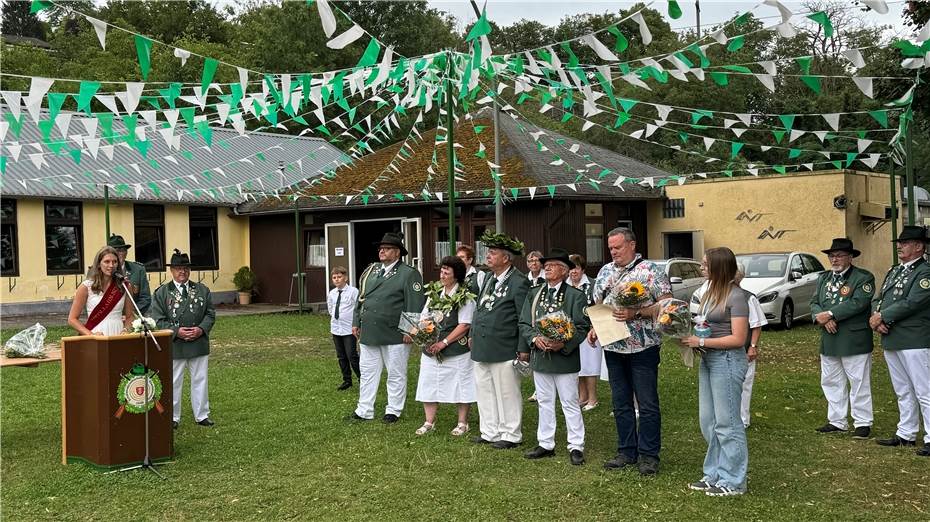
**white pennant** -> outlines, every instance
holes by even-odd
[[[871,169],[875,167],[882,154],[874,153],[868,155],[868,159],[862,158],[858,158],[858,160],[866,165]]]
[[[10,144],[6,146],[8,151],[13,158],[14,162],[19,160],[20,153],[22,149],[22,145],[16,144]]]
[[[154,110],[146,110],[144,111],[139,111],[139,113],[142,117],[149,125],[154,130],[157,126],[157,112]]]
[[[644,137],[647,138],[653,134],[658,128],[657,126],[650,124],[646,124]]]
[[[534,187],[528,187],[527,189],[529,193],[531,201],[533,199],[534,199],[536,191],[537,191],[537,187],[533,186]]]
[[[83,142],[90,154],[96,161],[97,157],[99,148],[100,140],[99,138],[84,138]]]
[[[730,130],[738,137],[739,137],[743,136],[741,135],[748,129],[735,127]]]
[[[359,25],[355,24],[355,25],[338,36],[329,40],[326,44],[328,48],[335,49],[342,49],[355,41],[365,34],[364,30]]]
[[[873,98],[873,86],[871,77],[852,77],[852,79],[857,86],[863,93],[866,97]]]
[[[772,61],[760,61],[759,64],[768,74],[773,76],[777,75],[777,71],[775,63]]]
[[[100,146],[100,150],[104,152],[105,156],[110,160],[112,160],[114,155],[114,146],[110,144],[106,145]]]
[[[787,22],[777,25],[776,29],[779,35],[784,38],[792,38],[797,35],[797,32],[793,25]]]
[[[859,153],[863,153],[873,142],[873,140],[863,139],[857,139],[857,149]]]
[[[782,23],[788,22],[794,14],[786,7],[777,0],[763,0],[763,4],[773,7],[777,8],[780,14],[782,19]]]
[[[138,183],[133,185],[134,189],[135,199],[139,199],[139,198],[143,191],[143,188],[141,184]]]
[[[746,113],[742,113],[740,114],[735,114],[735,116],[741,120],[746,126],[751,126],[752,116],[751,114]]]
[[[805,134],[806,131],[803,130],[793,129],[790,131],[789,138],[789,143],[792,142],[798,138]]]
[[[582,132],[589,130],[591,127],[595,125],[594,123],[586,119],[582,127]]]
[[[772,75],[768,74],[754,74],[755,77],[769,90],[774,93],[775,91],[774,79]]]
[[[888,14],[888,6],[884,0],[862,0],[862,3],[866,5],[880,14]]]
[[[709,150],[716,140],[713,138],[707,137],[703,137],[703,140],[705,147],[706,150]]]
[[[2,91],[0,94],[6,102],[7,108],[14,116],[18,120],[21,113],[21,92],[17,91]]]
[[[813,132],[819,140],[822,144],[823,143],[828,133],[828,131],[813,131]]]
[[[651,91],[651,88],[645,83],[634,73],[630,73],[622,76],[621,78],[629,83],[634,86],[646,89]]]
[[[36,168],[37,170],[41,170],[42,167],[45,162],[43,153],[36,153],[34,154],[29,154],[28,156],[30,160]]]
[[[26,107],[34,121],[38,122],[39,117],[43,100],[54,80],[48,78],[36,77],[32,77],[29,93],[25,101]]]
[[[619,61],[616,55],[609,50],[601,41],[596,38],[594,34],[588,34],[581,38],[581,41],[589,46],[597,55],[601,60],[608,61]]]
[[[329,39],[335,31],[336,27],[336,21],[331,9],[328,4],[328,0],[317,0],[317,8],[324,32]]]
[[[248,70],[240,67],[237,67],[238,74],[239,78],[239,82],[244,96],[247,91],[248,87]],[[243,97],[243,101],[246,99]]]
[[[849,49],[841,52],[842,55],[847,58],[854,67],[859,68],[864,67],[865,63],[860,51],[857,49]]]
[[[180,59],[182,68],[186,65],[186,61],[190,58],[192,52],[179,48],[175,48],[173,54],[176,57]]]
[[[140,100],[141,94],[144,88],[144,83],[140,82],[126,82],[126,92],[116,94],[122,103],[127,114],[132,114],[137,108]]]
[[[840,114],[838,113],[831,113],[829,114],[822,114],[822,116],[825,120],[830,126],[833,130],[838,131]]]
[[[667,120],[668,116],[672,110],[672,107],[665,105],[658,104],[654,104],[655,108],[656,108],[659,119],[663,121]]]
[[[9,128],[9,123],[5,121],[1,121],[3,122],[0,122],[0,143],[2,143],[5,139],[6,134]]]
[[[107,26],[105,22],[89,16],[85,16],[86,20],[93,26],[97,36],[99,42],[102,48],[105,49]]]
[[[725,34],[722,28],[712,34],[711,37],[715,40],[721,45],[726,45],[728,42],[728,38]]]
[[[640,33],[644,46],[648,46],[652,40],[652,36],[650,31],[641,13],[638,12],[631,17],[638,25]]]
[[[61,113],[55,116],[55,124],[59,129],[62,135],[63,136],[67,136],[69,127],[72,119],[72,113]]]
[[[119,110],[117,105],[115,96],[111,95],[95,95],[95,98],[99,101],[114,114],[119,115]]]
[[[809,170],[812,171],[814,170],[814,164],[812,163],[804,163],[803,166]]]

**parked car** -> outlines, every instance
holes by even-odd
[[[774,253],[737,254],[737,261],[743,265],[746,272],[740,286],[756,295],[770,325],[777,325],[790,330],[796,319],[810,317],[810,300],[816,290],[818,278],[825,268],[813,254],[802,252],[774,252]],[[694,315],[699,311],[699,303],[692,299],[690,308]]]
[[[673,258],[666,260],[648,260],[667,273],[670,280],[674,297],[683,301],[689,302],[695,290],[700,287],[704,280],[700,268],[700,262],[689,258]]]

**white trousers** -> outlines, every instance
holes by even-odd
[[[854,427],[872,426],[873,422],[873,412],[870,382],[871,362],[871,353],[841,357],[821,355],[821,385],[828,404],[827,421],[841,430],[848,430],[847,411],[852,415]]]
[[[552,450],[555,446],[556,419],[555,406],[556,394],[561,404],[567,430],[568,451],[575,450],[584,451],[585,428],[581,411],[578,401],[578,373],[562,374],[534,372],[534,380],[539,411],[537,436],[538,444],[545,449]]]
[[[411,346],[407,344],[375,345],[360,344],[359,363],[360,372],[359,383],[359,399],[355,413],[359,416],[366,419],[373,419],[375,401],[383,369],[387,368],[387,405],[384,413],[400,416],[404,408],[406,396],[407,374],[407,365]]]
[[[740,411],[741,419],[744,426],[748,428],[751,422],[750,407],[753,386],[756,370],[756,361],[754,360],[748,363],[746,375],[742,387]]]
[[[511,361],[493,363],[474,362],[475,385],[481,436],[486,440],[492,442],[503,440],[519,444],[522,440],[522,397],[520,387],[520,376],[514,369]]]
[[[898,399],[899,419],[896,436],[910,441],[914,441],[919,430],[919,416],[923,417],[924,443],[930,443],[930,348],[923,349],[895,350],[885,350],[884,354],[889,371],[893,387]]]
[[[194,419],[197,423],[209,417],[210,410],[208,396],[208,355],[198,357],[173,360],[173,420],[179,423],[181,419],[181,401],[185,370],[189,368],[191,389],[191,402]]]

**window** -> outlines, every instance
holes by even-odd
[[[696,263],[687,262],[681,264],[682,270],[682,274],[683,279],[689,279],[702,278],[700,268],[700,264]]]
[[[685,214],[685,200],[683,199],[667,199],[664,201],[663,212],[663,218],[682,218]]]
[[[164,220],[164,207],[159,205],[134,205],[134,226],[135,240],[133,245],[135,252],[135,261],[144,265],[148,272],[163,271],[165,267]]]
[[[588,264],[596,264],[604,262],[604,227],[603,223],[585,223],[585,237],[586,249],[585,256]]]
[[[305,237],[306,251],[305,268],[326,268],[327,255],[324,231],[320,230],[309,230],[304,233]]]
[[[493,224],[483,224],[473,225],[473,236],[475,240],[474,244],[475,252],[475,258],[473,262],[473,266],[484,266],[487,256],[488,248],[480,240],[486,231],[495,232],[495,225]]]
[[[584,205],[585,213],[585,217],[603,217],[603,205],[599,203],[587,203]]]
[[[0,202],[0,275],[5,277],[18,276],[18,255],[16,209],[16,200],[10,199],[2,199]]]
[[[808,255],[804,255],[802,256],[804,263],[806,273],[813,273],[823,271],[824,269],[823,265],[817,259],[812,256]]]
[[[439,266],[442,258],[449,255],[449,227],[447,226],[440,226],[436,228],[436,234],[434,244],[434,254],[435,266]],[[457,224],[455,228],[456,240],[456,247],[462,244],[460,228]]]
[[[802,263],[801,257],[800,255],[796,255],[791,257],[790,272],[799,272],[803,275],[805,272]]]
[[[683,277],[682,272],[681,263],[669,263],[667,269],[667,274],[669,278],[676,277],[681,278]]]
[[[189,220],[190,254],[192,269],[201,270],[219,270],[218,255],[217,209],[213,207],[189,207]]]
[[[80,202],[52,201],[46,201],[44,206],[45,212],[45,233],[47,273],[51,275],[84,274],[84,269],[82,254],[82,207]]]

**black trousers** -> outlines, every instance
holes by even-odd
[[[360,375],[359,360],[359,354],[356,339],[353,335],[338,335],[332,334],[333,340],[344,383],[352,384],[352,371],[354,371],[357,377]]]

